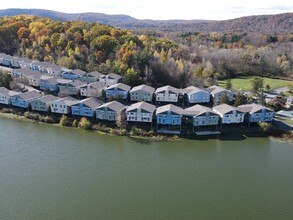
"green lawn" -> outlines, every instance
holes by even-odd
[[[293,125],[293,120],[287,119],[285,119],[281,117],[276,116],[275,118],[288,124]]]
[[[232,85],[233,90],[241,90],[245,92],[246,91],[250,91],[251,87],[250,81],[253,76],[242,76],[237,78],[231,79]],[[273,89],[283,87],[289,84],[290,83],[292,83],[292,81],[282,80],[278,79],[274,79],[263,77],[262,77],[264,80],[264,85],[269,84],[272,90]],[[226,84],[226,80],[222,80],[224,81],[218,81],[219,85],[220,86],[225,87]]]

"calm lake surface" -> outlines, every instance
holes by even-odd
[[[240,220],[244,219],[285,220],[293,220],[293,146],[286,144],[275,143],[266,138],[250,138],[240,141],[207,140],[203,141],[187,140],[172,142],[141,143],[126,137],[115,137],[67,128],[61,128],[33,123],[0,118],[0,219],[6,220],[31,219],[71,219],[124,219],[128,220],[147,219],[223,219]]]

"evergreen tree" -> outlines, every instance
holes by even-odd
[[[260,93],[258,96],[258,104],[263,105],[265,105],[266,104],[265,99],[265,97],[263,93]]]
[[[232,88],[232,83],[230,78],[228,79],[227,79],[225,88],[228,90],[231,90]]]
[[[251,92],[256,94],[257,93],[261,91],[262,91],[262,90],[264,86],[264,82],[262,78],[256,76],[254,77],[250,80],[251,86]]]
[[[220,104],[229,104],[229,101],[227,95],[225,95],[221,97]]]
[[[246,97],[243,93],[239,92],[238,91],[235,97],[234,107],[235,105],[236,107],[240,105],[246,104]]]

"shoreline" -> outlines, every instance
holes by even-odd
[[[159,135],[147,136],[131,134],[131,132],[123,133],[119,133],[120,129],[115,129],[103,126],[103,128],[107,128],[105,129],[94,129],[94,128],[89,130],[77,127],[71,126],[63,126],[58,123],[48,123],[37,120],[31,119],[28,118],[23,115],[16,114],[12,113],[6,113],[0,112],[0,118],[10,119],[22,121],[26,122],[30,122],[47,125],[55,127],[66,128],[82,130],[95,133],[102,135],[119,136],[126,136],[132,139],[138,140],[155,142],[164,141],[177,141],[181,139],[181,138],[177,136]],[[110,132],[104,131],[108,130],[109,128]]]
[[[247,138],[254,137],[266,137],[270,139],[275,142],[279,142],[284,143],[293,144],[293,132],[290,132],[281,130],[273,131],[269,134],[263,132],[258,128],[242,129],[236,130],[233,128],[224,129],[220,134],[214,135],[198,136],[184,135],[180,135],[156,134],[150,131],[149,132],[139,128],[135,128],[140,131],[144,133],[138,134],[130,130],[115,128],[108,127],[99,123],[96,123],[92,125],[91,129],[85,129],[80,127],[74,126],[63,126],[56,122],[50,123],[38,120],[33,119],[26,117],[24,113],[22,114],[18,114],[11,112],[0,112],[0,118],[4,118],[9,119],[18,120],[26,122],[30,122],[48,125],[56,127],[76,129],[84,130],[102,135],[120,136],[124,136],[139,141],[157,142],[164,141],[178,141],[182,139],[197,140],[207,140],[211,139],[224,140],[235,140],[239,141]],[[37,115],[41,114],[29,112]]]

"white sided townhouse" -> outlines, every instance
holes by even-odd
[[[220,115],[221,124],[231,124],[233,123],[238,124],[242,124],[244,120],[245,112],[240,109],[236,107],[231,106],[227,104],[223,104],[213,107],[213,111]]]
[[[213,126],[217,127],[219,123],[219,115],[214,111],[211,108],[197,104],[191,107],[184,109],[184,115],[191,116],[192,118],[192,123],[194,127],[206,127]]]
[[[121,103],[116,101],[112,101],[104,104],[100,106],[96,109],[96,119],[100,120],[109,121],[116,121],[118,114],[124,114],[126,107],[122,104]]]
[[[171,86],[167,85],[167,86],[160,87],[156,89],[155,93],[156,97],[156,102],[161,103],[161,102],[170,103],[176,103],[178,102],[179,90]]]
[[[133,101],[139,101],[152,102],[153,96],[155,89],[152,87],[142,84],[144,85],[137,86],[132,88],[129,93],[130,93],[130,100]]]
[[[8,89],[4,87],[0,87],[0,104],[9,105],[11,104],[11,97],[15,95],[19,95],[21,93],[9,90]]]
[[[106,86],[116,84],[120,82],[121,82],[122,78],[120,75],[113,73],[106,75],[101,75],[98,80],[101,82],[105,83],[105,85],[108,85]]]
[[[31,102],[31,109],[35,111],[48,112],[49,112],[50,108],[52,103],[60,99],[60,98],[57,97],[52,95],[47,95],[40,97],[36,99]]]
[[[126,109],[127,121],[130,122],[147,122],[151,123],[154,115],[155,109],[156,111],[156,106],[153,105],[143,101],[131,105]]]
[[[247,113],[247,117],[246,117],[249,123],[266,122],[272,122],[275,115],[275,112],[272,110],[261,105],[252,103],[254,104],[250,104],[242,105],[238,106],[238,110],[239,109],[242,111]]]
[[[215,85],[214,85],[207,88],[207,91],[209,91],[212,97],[214,105],[220,104],[223,97],[224,96],[226,96],[229,102],[232,102],[234,98],[235,94],[232,91],[228,90],[225,89]]]
[[[194,86],[189,86],[183,90],[183,94],[186,95],[187,101],[190,104],[205,103],[209,103],[210,101],[210,93],[204,90]]]
[[[71,113],[71,106],[78,102],[78,100],[71,97],[64,97],[66,98],[61,98],[51,103],[51,111],[52,113],[63,114],[67,114]]]
[[[104,83],[96,81],[97,82],[91,82],[93,83],[86,84],[81,87],[80,88],[80,95],[84,97],[101,97],[103,93],[103,89],[104,91],[107,87]]]

